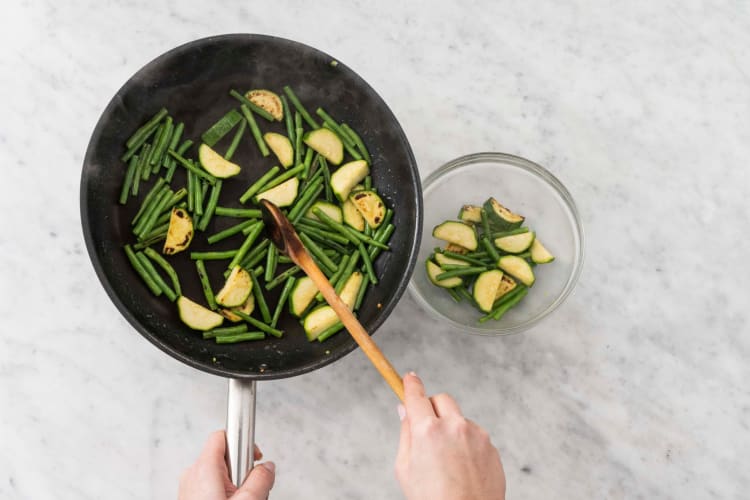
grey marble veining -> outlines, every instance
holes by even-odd
[[[750,446],[750,369],[748,204],[750,20],[747,4],[732,2],[349,2],[274,2],[275,13],[248,2],[224,2],[221,7],[193,1],[41,2],[10,3],[0,18],[0,156],[2,171],[0,253],[3,257],[0,354],[0,498],[175,498],[178,473],[194,459],[207,433],[224,425],[226,381],[191,370],[153,348],[122,320],[97,281],[83,247],[78,208],[78,183],[83,153],[97,118],[118,87],[147,61],[180,43],[217,33],[260,32],[296,39],[331,53],[361,74],[384,98],[404,126],[424,176],[453,157],[477,151],[504,151],[544,164],[569,187],[582,214],[587,236],[587,260],[579,286],[563,307],[531,331],[509,338],[471,337],[443,326],[406,296],[376,338],[398,368],[420,372],[431,390],[454,393],[468,416],[488,428],[503,455],[511,499],[626,498],[744,498],[750,490],[750,472],[744,462]],[[401,496],[391,470],[399,432],[393,397],[359,351],[337,363],[306,376],[259,385],[257,439],[279,470],[272,498],[383,499]]]

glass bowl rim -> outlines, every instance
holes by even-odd
[[[524,322],[512,327],[499,328],[494,330],[483,329],[456,321],[436,310],[420,292],[415,282],[415,271],[410,280],[408,288],[411,294],[421,306],[433,315],[438,318],[447,320],[452,326],[472,334],[486,336],[502,336],[520,333],[530,328],[549,315],[561,305],[574,289],[582,271],[585,256],[584,247],[584,230],[578,210],[571,194],[558,178],[542,166],[532,161],[522,157],[510,154],[498,152],[480,152],[462,156],[447,162],[428,175],[422,183],[424,197],[430,187],[444,176],[453,171],[479,163],[501,163],[522,169],[530,173],[551,187],[561,198],[572,215],[574,223],[574,232],[577,232],[579,242],[577,255],[574,256],[573,267],[562,291],[551,304],[542,311]],[[421,244],[425,244],[424,237]]]

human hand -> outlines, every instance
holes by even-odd
[[[275,481],[275,467],[273,462],[266,462],[255,467],[251,472],[240,488],[236,488],[230,479],[225,459],[226,440],[224,431],[216,431],[210,435],[201,454],[194,464],[184,471],[180,479],[178,500],[266,500]],[[256,461],[262,458],[262,454],[256,446],[254,452]]]
[[[395,468],[397,478],[405,495],[408,500],[501,500],[505,498],[505,477],[499,454],[492,444],[486,431],[464,417],[455,401],[446,394],[439,394],[427,399],[422,381],[413,372],[404,376],[405,408],[399,405],[399,414],[402,419],[400,442]]]

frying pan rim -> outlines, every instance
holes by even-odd
[[[87,183],[89,178],[87,168],[93,161],[95,145],[102,135],[106,117],[111,116],[115,107],[120,104],[122,97],[135,80],[159,63],[185,51],[194,50],[204,45],[225,41],[255,43],[259,42],[297,45],[306,50],[312,50],[334,60],[330,55],[318,49],[297,41],[265,34],[233,33],[206,37],[186,42],[167,51],[154,58],[140,68],[118,89],[101,114],[90,137],[84,158],[79,189],[81,225],[88,255],[98,279],[112,302],[127,321],[139,334],[169,356],[187,365],[207,373],[224,377],[253,380],[271,380],[291,377],[317,370],[342,358],[357,348],[353,340],[330,355],[320,356],[305,366],[262,373],[250,373],[201,362],[181,352],[159,338],[158,330],[153,331],[142,324],[124,303],[115,291],[96,251],[96,244],[90,230]],[[373,335],[389,316],[405,292],[415,267],[422,234],[423,208],[421,181],[415,157],[404,131],[392,110],[377,92],[357,73],[336,58],[338,62],[348,68],[361,82],[365,91],[369,91],[382,102],[384,112],[389,115],[396,129],[398,139],[404,144],[408,162],[408,168],[412,171],[415,202],[415,233],[410,245],[405,248],[409,256],[403,276],[368,328],[369,335]]]

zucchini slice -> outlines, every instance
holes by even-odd
[[[287,168],[293,165],[294,161],[294,150],[290,140],[286,136],[273,132],[268,132],[263,135],[264,140],[284,168]]]
[[[205,143],[200,145],[198,153],[200,163],[206,171],[215,177],[220,178],[226,178],[236,176],[241,170],[240,166],[225,159],[218,153]]]
[[[473,286],[473,297],[480,310],[487,312],[491,311],[493,304],[496,299],[496,295],[502,281],[503,276],[503,272],[499,270],[491,270],[480,273]]]
[[[533,243],[531,245],[531,259],[534,263],[541,264],[552,262],[555,258],[542,244],[538,239],[534,239]]]
[[[458,218],[464,222],[477,223],[481,223],[481,207],[473,205],[463,205],[459,213]]]
[[[364,179],[369,173],[369,167],[366,161],[362,160],[356,160],[343,165],[331,175],[330,184],[333,191],[338,200],[342,202],[348,198],[352,188]]]
[[[283,118],[283,106],[281,100],[277,94],[269,90],[263,89],[255,89],[247,92],[245,97],[254,104],[271,114],[276,121],[281,121]]]
[[[503,256],[498,260],[498,267],[512,276],[517,279],[526,286],[531,287],[535,281],[535,277],[531,267],[527,261],[520,257],[511,255]]]
[[[178,207],[174,207],[171,212],[169,225],[166,238],[162,252],[166,255],[173,255],[188,248],[192,240],[194,233],[193,223],[191,218],[185,209]]]
[[[313,212],[314,209],[319,209],[327,215],[337,222],[341,223],[343,219],[342,210],[338,206],[326,201],[321,200],[315,202],[310,208],[305,215],[306,217],[311,219],[318,220],[318,218]]]
[[[221,325],[223,321],[223,316],[191,300],[184,296],[180,296],[176,301],[180,318],[189,327],[196,330],[206,331],[217,327]]]
[[[499,299],[517,287],[516,281],[504,274],[495,296],[495,300]]]
[[[365,227],[365,220],[357,209],[351,201],[348,198],[342,205],[343,222],[348,225],[360,232],[364,231]]]
[[[373,229],[378,228],[383,222],[385,214],[385,206],[379,195],[373,191],[364,190],[350,194],[349,199],[360,213],[367,223]]]
[[[326,305],[322,305],[306,315],[303,321],[303,326],[306,336],[309,341],[314,341],[318,336],[321,333],[335,324],[340,320],[338,316],[330,306]]]
[[[359,289],[364,278],[361,272],[355,271],[347,280],[340,292],[339,295],[342,300],[350,310],[353,310],[359,290]]]
[[[248,272],[238,265],[235,265],[227,279],[224,286],[215,296],[216,303],[224,307],[238,307],[244,304],[251,292],[252,288],[252,281]]]
[[[505,231],[515,229],[521,226],[524,220],[524,217],[509,210],[493,198],[489,198],[484,204],[484,207],[487,213],[491,228],[497,231]]]
[[[256,203],[263,199],[267,199],[279,207],[285,207],[291,205],[297,197],[299,184],[298,178],[294,177],[266,191],[259,193],[256,197]]]
[[[452,265],[468,267],[471,264],[465,261],[445,256],[441,253],[437,252],[435,254],[435,260],[440,266],[447,265]]]
[[[305,144],[320,154],[328,161],[335,165],[339,165],[343,159],[343,145],[339,137],[331,130],[324,128],[320,128],[307,133],[302,137]]]
[[[478,245],[476,233],[473,227],[462,222],[454,221],[446,221],[434,228],[432,233],[433,237],[458,245],[471,251],[476,250]]]
[[[426,260],[426,271],[429,279],[434,285],[445,288],[453,288],[462,284],[463,280],[459,277],[453,277],[439,280],[435,277],[444,272],[441,267],[430,260]]]
[[[254,295],[251,293],[248,297],[245,302],[242,306],[229,309],[222,309],[218,312],[227,319],[232,322],[237,322],[242,321],[242,318],[232,312],[234,311],[238,311],[243,313],[247,315],[251,315],[254,310],[255,306],[255,302]]]
[[[530,231],[530,232],[498,238],[494,240],[495,246],[504,251],[510,253],[519,253],[523,252],[529,248],[535,240],[535,233]]]
[[[308,276],[304,276],[297,280],[289,296],[289,309],[292,314],[298,317],[300,317],[319,292],[318,288]]]

